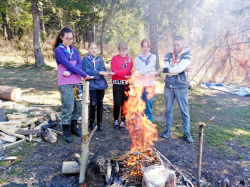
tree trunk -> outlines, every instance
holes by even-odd
[[[157,29],[158,23],[157,12],[159,11],[158,8],[158,4],[157,0],[149,0],[149,9],[148,7],[149,15],[149,23],[150,21],[149,31],[151,43],[151,52],[156,55],[156,69],[159,69],[160,67],[159,63],[158,48],[158,34]]]
[[[7,36],[8,40],[12,40],[13,38],[13,34],[9,24],[9,20],[8,15],[7,13],[2,12],[3,24],[4,25],[6,30],[4,30],[4,34],[5,36],[4,37],[6,37],[7,34]]]
[[[34,48],[35,62],[35,67],[40,67],[44,65],[44,58],[42,53],[40,37],[40,28],[39,17],[38,4],[37,6],[38,0],[32,0],[32,7],[33,25],[33,44]]]
[[[41,6],[40,9],[40,14],[41,28],[42,32],[46,33],[45,32],[44,18],[43,11],[43,6]]]
[[[5,14],[6,13],[2,12],[2,18],[3,24],[2,22],[3,35],[4,39],[7,39],[7,33],[5,19]]]
[[[103,54],[103,47],[104,43],[103,45],[104,41],[103,42],[104,38],[104,32],[106,24],[106,20],[107,22],[106,18],[104,19],[103,19],[101,33],[101,41],[100,42],[101,54]]]
[[[14,19],[15,23],[19,20],[19,14],[17,4],[15,3],[14,5],[13,12],[15,16]],[[14,36],[17,37],[18,35],[18,28],[15,24],[14,28]]]
[[[58,30],[59,30],[63,29],[61,27],[61,9],[59,8],[55,9],[58,11],[56,11],[57,13],[57,18],[58,26]]]

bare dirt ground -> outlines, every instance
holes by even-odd
[[[215,119],[205,130],[203,155],[202,164],[202,180],[209,182],[213,186],[249,186],[250,172],[250,101],[249,97],[244,98],[213,90],[197,88],[189,91],[189,96],[191,120],[191,131],[195,142],[191,144],[186,143],[182,137],[182,122],[177,104],[173,113],[173,134],[170,139],[166,140],[161,138],[160,136],[164,131],[165,122],[164,117],[164,100],[161,87],[155,95],[154,112],[154,122],[158,125],[159,137],[155,143],[154,147],[164,155],[190,179],[195,179],[197,166],[196,162],[197,158],[198,128],[195,124],[200,121],[205,122],[215,115]],[[15,155],[19,157],[19,160],[13,163],[4,163],[0,162],[0,186],[10,187],[19,186],[44,186],[55,187],[53,186],[72,187],[78,185],[78,175],[63,175],[61,171],[62,163],[66,161],[74,160],[74,153],[80,153],[80,138],[74,136],[74,142],[70,144],[65,143],[62,136],[59,135],[57,142],[53,144],[44,142],[38,143],[27,143],[14,149],[1,151],[0,156],[3,157]],[[55,71],[33,70],[30,68],[24,67],[20,69],[2,67],[0,70],[0,80],[2,85],[9,85],[18,86],[24,89],[33,88],[34,94],[42,96],[43,94],[52,95],[57,92]],[[128,152],[130,148],[130,138],[127,132],[123,132],[113,129],[112,111],[106,111],[104,115],[103,125],[104,131],[95,133],[90,144],[90,151],[94,154],[100,155],[105,157],[118,156]],[[105,97],[105,104],[112,106],[112,97]],[[113,95],[110,89],[107,92],[107,96]],[[32,93],[27,93],[25,97],[32,97]],[[26,79],[26,81],[20,81],[20,76]],[[34,77],[27,77],[33,73]],[[61,130],[60,125],[56,129]],[[18,71],[18,77],[16,77]]]

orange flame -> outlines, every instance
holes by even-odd
[[[138,74],[140,73],[135,72],[131,78],[129,80],[130,84],[130,88],[128,93],[125,93],[129,95],[129,96],[128,100],[124,103],[123,108],[126,119],[126,128],[131,136],[132,144],[130,152],[140,151],[144,151],[148,149],[148,148],[151,149],[149,145],[153,145],[153,141],[157,140],[158,134],[158,132],[156,128],[157,125],[152,123],[147,117],[144,112],[146,105],[144,101],[142,99],[142,94],[145,88],[148,93],[147,95],[147,99],[151,99],[154,95],[154,88],[153,86],[149,87],[145,87],[136,85],[136,82],[138,82],[138,80],[142,81],[148,81],[152,80],[152,76],[147,75],[142,77]]]

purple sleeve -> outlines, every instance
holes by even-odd
[[[87,77],[87,75],[83,70],[82,72],[81,67],[79,68],[77,66],[79,62],[80,57],[78,58],[77,56],[77,62],[76,66],[75,66],[68,61],[68,57],[67,56],[60,48],[56,48],[55,51],[55,57],[58,62],[67,68],[67,70],[77,74],[85,78]],[[77,51],[78,57],[79,55]],[[79,65],[81,66],[81,64]]]

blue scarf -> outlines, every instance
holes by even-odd
[[[141,61],[146,63],[146,65],[148,65],[150,61],[149,60],[152,54],[150,54],[146,59],[145,61],[141,56],[138,56],[138,57]]]
[[[70,55],[70,60],[73,60],[74,49],[72,45],[70,48],[70,53],[67,49],[67,47],[65,47],[61,42],[58,47],[59,47],[64,50],[64,51]]]

